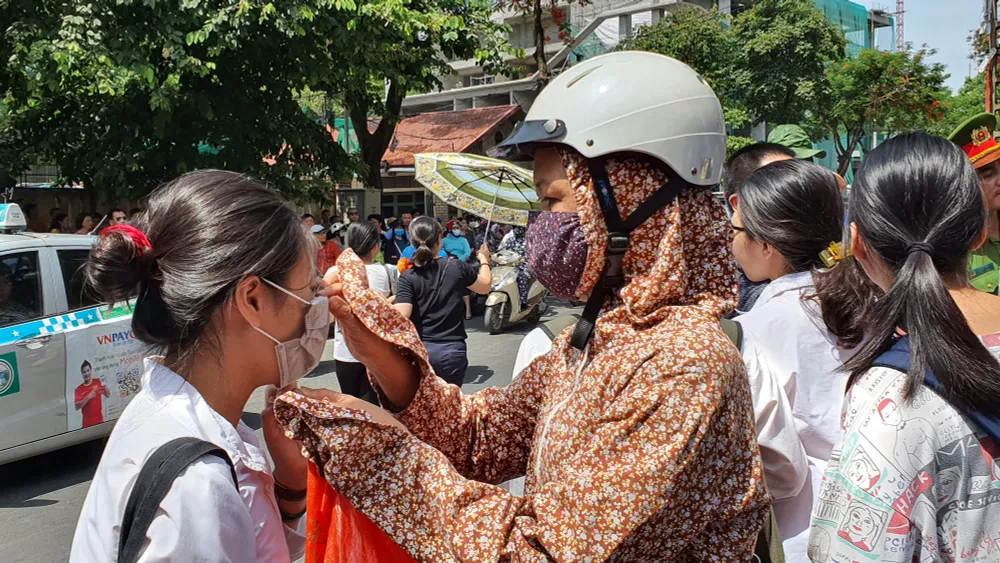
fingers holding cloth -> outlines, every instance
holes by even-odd
[[[329,298],[330,311],[340,325],[341,331],[352,354],[370,370],[381,372],[404,369],[397,361],[404,356],[411,356],[430,369],[426,350],[412,323],[392,307],[387,300],[368,286],[367,272],[363,262],[348,248],[338,259],[337,265],[329,270],[324,277],[327,286],[318,293]]]
[[[398,312],[379,294],[369,288],[365,266],[349,248],[338,259],[337,266],[329,270],[323,280],[329,285],[319,293],[328,297],[331,314],[336,318],[345,341],[355,358],[366,366],[383,405],[392,403],[381,383],[399,381],[411,388],[410,399],[422,379],[433,375],[425,349],[412,323]],[[383,439],[409,437],[405,427],[386,411],[355,398],[328,390],[296,389],[280,394],[274,401],[274,414],[289,437],[301,442],[314,462],[322,468],[328,477],[335,468],[342,471],[347,459],[335,459],[333,465],[324,468],[337,448],[357,439],[374,425],[387,432],[375,432]]]

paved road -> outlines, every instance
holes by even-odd
[[[76,522],[89,486],[102,452],[104,440],[99,440],[0,467],[0,563],[57,563],[67,561]],[[511,326],[501,335],[486,334],[480,317],[467,322],[470,365],[463,389],[470,393],[489,386],[505,386],[509,383],[515,355],[520,340],[532,327],[523,324]],[[312,387],[339,388],[331,361],[319,367],[314,374],[304,379],[302,384]],[[263,393],[259,391],[250,398],[243,420],[257,431],[261,442],[259,413],[263,405]],[[572,310],[563,304],[553,304],[545,318],[565,314]]]

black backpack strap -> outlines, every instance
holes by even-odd
[[[741,324],[735,320],[729,319],[721,319],[721,328],[732,343],[736,346],[737,350],[742,351],[743,331]]]
[[[949,400],[946,391],[932,371],[928,369],[924,376],[923,385],[938,395],[975,424],[996,443],[1000,444],[1000,416],[994,413],[988,413],[956,405]],[[890,347],[875,360],[872,367],[883,367],[892,369],[908,374],[910,367],[910,343],[908,335],[894,340]]]
[[[558,317],[541,324],[539,326],[550,340],[553,340],[568,327],[576,323],[580,318],[580,316],[576,314],[569,315]]]
[[[238,491],[238,478],[232,461],[224,449],[212,443],[191,437],[184,437],[175,439],[159,447],[145,463],[140,471],[129,496],[124,512],[119,540],[118,563],[135,563],[138,559],[149,527],[155,517],[161,503],[172,486],[175,479],[189,466],[198,459],[206,455],[214,455],[225,461],[230,469],[234,484]]]

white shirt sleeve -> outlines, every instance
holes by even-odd
[[[282,523],[282,528],[285,534],[286,542],[288,547],[291,560],[294,561],[300,558],[304,555],[306,546],[306,527],[307,517],[303,516],[298,522],[296,528],[291,528]]]
[[[809,477],[808,459],[798,434],[789,399],[777,375],[750,339],[745,337],[742,344],[742,353],[751,387],[757,435],[768,488],[775,501],[796,496],[806,484]]]
[[[534,359],[547,353],[551,350],[552,342],[542,328],[535,328],[525,336],[522,340],[517,353],[513,369],[512,380],[518,376]]]
[[[384,297],[388,297],[391,292],[390,282],[384,265],[378,264],[366,266],[366,270],[368,277],[369,287],[378,292]]]
[[[187,468],[176,480],[164,499],[146,535],[146,545],[139,558],[140,563],[162,563],[183,561],[211,563],[242,563],[256,561],[255,527],[250,514],[233,482],[228,465],[222,460],[207,457]]]

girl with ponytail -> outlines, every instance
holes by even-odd
[[[464,261],[441,256],[443,229],[439,222],[429,217],[419,217],[411,222],[409,231],[411,244],[415,250],[412,255],[412,266],[399,277],[395,308],[412,321],[427,350],[430,362],[436,374],[449,383],[461,386],[468,366],[463,295],[467,289],[483,295],[489,292],[491,281],[489,262],[490,253],[485,243],[479,250],[479,266],[475,268]]]
[[[967,256],[984,242],[987,210],[975,171],[963,153],[948,141],[921,133],[895,137],[869,154],[855,179],[849,205],[852,252],[868,277],[885,292],[863,318],[866,340],[845,367],[850,376],[842,418],[844,436],[827,467],[810,536],[810,558],[814,561],[854,559],[859,549],[874,560],[954,560],[980,552],[982,537],[995,537],[1000,529],[1000,504],[986,500],[998,477],[997,412],[1000,394],[1000,298],[971,288],[966,273]]]

